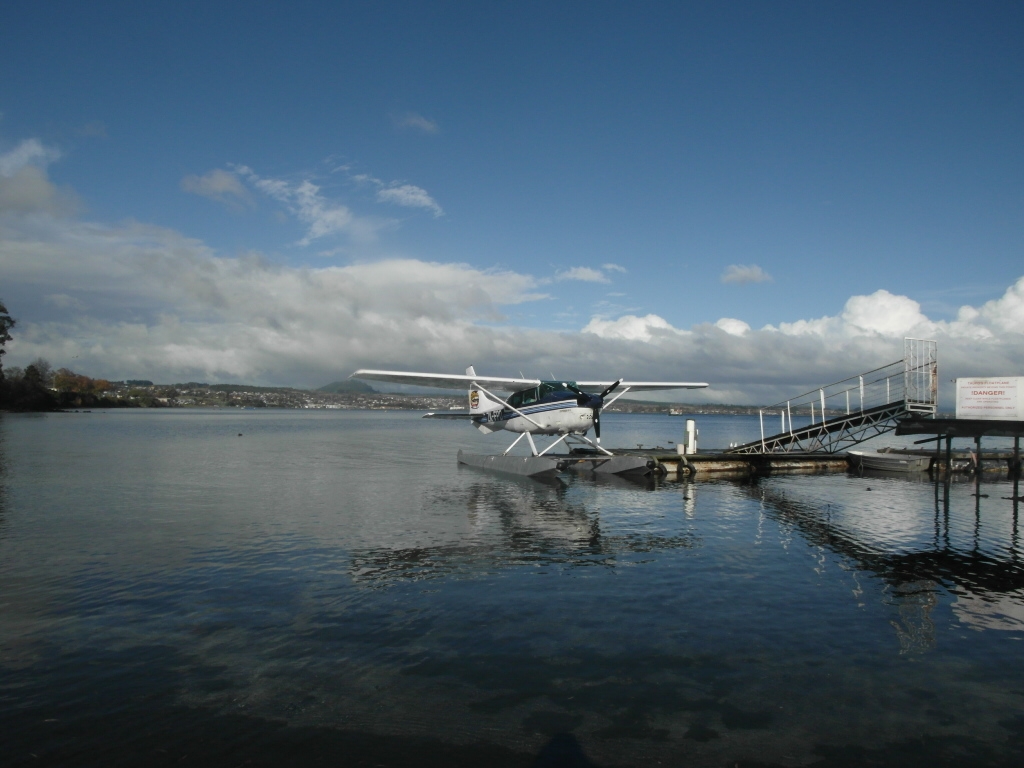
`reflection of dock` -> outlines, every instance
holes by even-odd
[[[845,456],[818,453],[756,454],[735,454],[713,453],[682,455],[659,448],[646,450],[630,449],[614,449],[611,457],[592,451],[577,450],[567,454],[532,456],[475,455],[459,452],[458,460],[461,464],[514,475],[534,477],[550,476],[563,472],[592,472],[598,475],[628,475],[681,477],[688,476],[744,476],[786,473],[821,473],[847,471],[847,461]]]
[[[975,476],[974,513],[959,521],[951,520],[950,479],[935,483],[933,535],[897,548],[872,540],[869,531],[857,531],[842,508],[803,502],[791,495],[761,484],[747,486],[747,492],[762,503],[768,516],[794,524],[808,544],[830,550],[852,562],[859,569],[868,571],[890,584],[895,601],[900,605],[900,622],[892,622],[904,650],[920,650],[933,644],[934,629],[929,613],[940,585],[956,597],[951,606],[959,621],[979,629],[1021,630],[1024,626],[1024,560],[1021,553],[1019,522],[1019,483],[1015,479],[1011,497],[1002,497],[999,501],[1011,501],[1010,516],[1002,515],[985,524],[982,519],[982,499],[989,498],[979,477]],[[986,529],[990,527],[1007,526],[997,533]],[[905,473],[900,482],[910,479]]]

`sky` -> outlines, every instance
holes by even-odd
[[[728,2],[714,3],[496,2],[234,3],[9,3],[0,26],[0,297],[17,321],[4,363],[23,366],[37,357],[94,377],[318,387],[365,367],[460,373],[471,363],[480,374],[708,381],[711,387],[684,400],[766,404],[902,358],[904,336],[937,339],[944,399],[955,377],[1024,374],[1024,4],[990,2]]]

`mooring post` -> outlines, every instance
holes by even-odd
[[[1013,465],[1010,469],[1015,477],[1021,474],[1020,442],[1020,437],[1018,434],[1014,439],[1014,446]]]
[[[952,435],[946,435],[946,476],[948,480],[951,476],[952,472],[951,465],[951,449]]]
[[[976,471],[980,474],[982,470],[982,462],[981,439],[981,435],[975,435],[975,446],[976,460],[977,462]]]

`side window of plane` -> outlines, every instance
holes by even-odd
[[[560,385],[553,383],[545,383],[540,386],[540,398],[543,399],[548,396],[561,394],[565,388]]]
[[[536,402],[538,398],[538,392],[537,388],[532,388],[534,389],[527,390],[523,392],[523,405],[528,405]]]

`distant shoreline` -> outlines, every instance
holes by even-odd
[[[199,385],[191,383],[169,385],[147,384],[120,385],[98,398],[63,404],[63,411],[85,408],[261,408],[347,410],[395,410],[466,411],[466,395],[422,395],[383,393],[372,391],[333,391],[247,385]],[[619,399],[606,410],[610,413],[659,413],[669,415],[756,415],[759,410],[757,406],[667,403]]]

